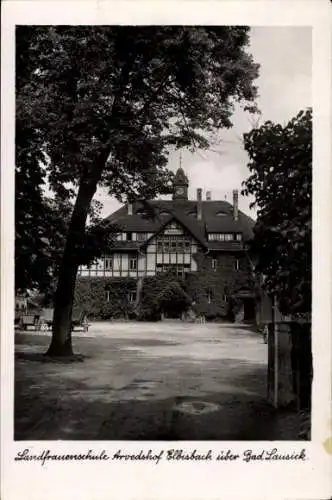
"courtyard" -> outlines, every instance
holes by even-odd
[[[97,322],[92,324],[88,332],[73,332],[74,353],[81,355],[76,361],[50,360],[44,356],[50,341],[50,332],[16,332],[15,377],[15,440],[247,440],[296,439],[297,430],[293,420],[289,430],[284,424],[285,415],[281,416],[266,402],[267,386],[267,346],[260,335],[249,326],[217,323],[193,324],[176,321],[166,321],[157,323],[129,322]]]

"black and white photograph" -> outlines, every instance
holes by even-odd
[[[329,72],[319,71],[327,52],[323,7],[313,10],[310,1],[292,0],[288,7],[270,1],[224,3],[225,11],[214,2],[185,2],[155,5],[145,2],[70,2],[62,12],[60,2],[45,2],[49,8],[30,1],[7,5],[2,70],[7,79],[2,88],[4,110],[2,114],[1,279],[2,405],[6,410],[2,427],[7,499],[29,490],[31,500],[64,498],[147,500],[216,498],[261,500],[273,480],[275,500],[316,498],[315,481],[321,498],[329,488],[326,473],[332,448],[332,415],[327,404],[331,387],[328,381],[331,318],[328,313],[332,267],[328,255],[331,242],[328,222],[332,197],[329,140],[324,134],[330,115]]]
[[[15,440],[310,440],[311,351],[311,209],[312,195],[311,27],[192,26],[51,26],[16,26],[15,356]]]

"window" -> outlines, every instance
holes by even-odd
[[[106,302],[109,302],[110,300],[110,292],[111,291],[107,290],[105,292],[105,298]]]
[[[127,238],[126,237],[127,241],[132,241],[132,233],[131,232],[127,232],[126,234]]]
[[[190,253],[191,243],[190,239],[184,235],[172,235],[164,234],[158,236],[157,241],[157,251],[163,253],[161,252],[168,253],[170,252],[175,253]]]
[[[221,211],[219,212],[218,213],[217,211],[216,216],[224,216],[229,215],[225,212]]]
[[[129,259],[129,268],[131,271],[135,271],[137,268],[137,258],[135,257]]]
[[[113,258],[111,257],[106,257],[104,261],[104,266],[105,270],[111,270],[113,266]]]
[[[217,259],[213,258],[212,259],[212,269],[216,270],[217,268]]]
[[[237,233],[236,236],[236,240],[238,241],[242,241],[242,234],[241,233]]]
[[[136,302],[136,295],[137,297],[136,291],[130,291],[128,294],[128,300],[131,304],[132,303]]]
[[[234,264],[234,268],[235,270],[239,270],[239,260],[237,259],[235,259]]]
[[[156,269],[157,274],[161,273],[170,272],[171,272],[177,275],[177,277],[183,278],[188,272],[190,272],[191,265],[189,264],[157,264]]]
[[[226,304],[227,302],[227,296],[225,293],[223,296],[223,300]]]
[[[212,298],[212,292],[209,288],[209,290],[207,290],[207,300],[209,304],[211,304]]]
[[[160,273],[167,271],[164,269],[164,265],[160,264],[157,264],[156,266],[156,270],[157,274]]]
[[[190,270],[190,264],[180,264],[178,265],[177,266],[177,276],[180,277],[184,277]]]
[[[147,238],[148,234],[146,233],[137,233],[136,237],[137,241],[143,241],[147,240]]]
[[[234,240],[234,236],[233,233],[209,233],[208,236],[208,240],[211,241],[230,241]]]

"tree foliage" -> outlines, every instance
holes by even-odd
[[[21,172],[17,172],[16,177],[16,225],[15,232],[16,236],[15,251],[15,289],[19,292],[29,289],[35,289],[43,293],[54,287],[57,274],[61,261],[62,254],[64,249],[69,219],[72,207],[70,203],[66,203],[44,197],[40,192],[36,192],[29,179],[25,179]],[[26,185],[21,185],[26,180]]]
[[[281,312],[286,314],[311,312],[311,282],[312,178],[312,110],[308,109],[301,112],[284,126],[268,122],[244,136],[244,145],[250,160],[248,167],[252,173],[245,183],[244,194],[254,195],[257,208],[257,219],[251,251],[257,258],[257,270],[265,276],[265,288],[277,295]]]
[[[248,28],[132,27],[19,27],[17,31],[27,44],[19,59],[26,59],[30,77],[17,95],[17,113],[19,118],[24,119],[42,136],[43,152],[49,159],[48,169],[51,186],[59,195],[65,192],[64,183],[71,182],[78,185],[83,176],[90,177],[96,169],[98,159],[102,154],[104,168],[100,181],[110,188],[112,193],[120,197],[129,193],[149,198],[158,190],[165,190],[167,154],[166,145],[208,147],[208,141],[202,132],[230,126],[234,100],[244,101],[247,107],[253,107],[256,90],[252,83],[257,76],[257,67],[244,49],[248,41]]]
[[[258,74],[258,67],[247,50],[249,29],[245,27],[191,27],[149,26],[145,27],[63,26],[17,27],[17,40],[22,50],[18,54],[17,119],[29,133],[36,134],[36,149],[47,172],[47,181],[59,199],[65,200],[77,192],[60,269],[55,308],[52,352],[62,353],[64,344],[67,352],[71,352],[70,321],[76,277],[82,245],[85,240],[86,222],[92,199],[98,186],[105,186],[117,199],[153,198],[159,193],[169,193],[172,175],[166,167],[169,147],[208,148],[209,134],[221,128],[230,128],[234,102],[240,102],[247,111],[255,111],[256,88],[253,83]]]

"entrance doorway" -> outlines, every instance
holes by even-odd
[[[244,321],[246,321],[250,322],[255,321],[256,313],[255,306],[255,302],[253,298],[245,298],[243,299],[244,313]]]

